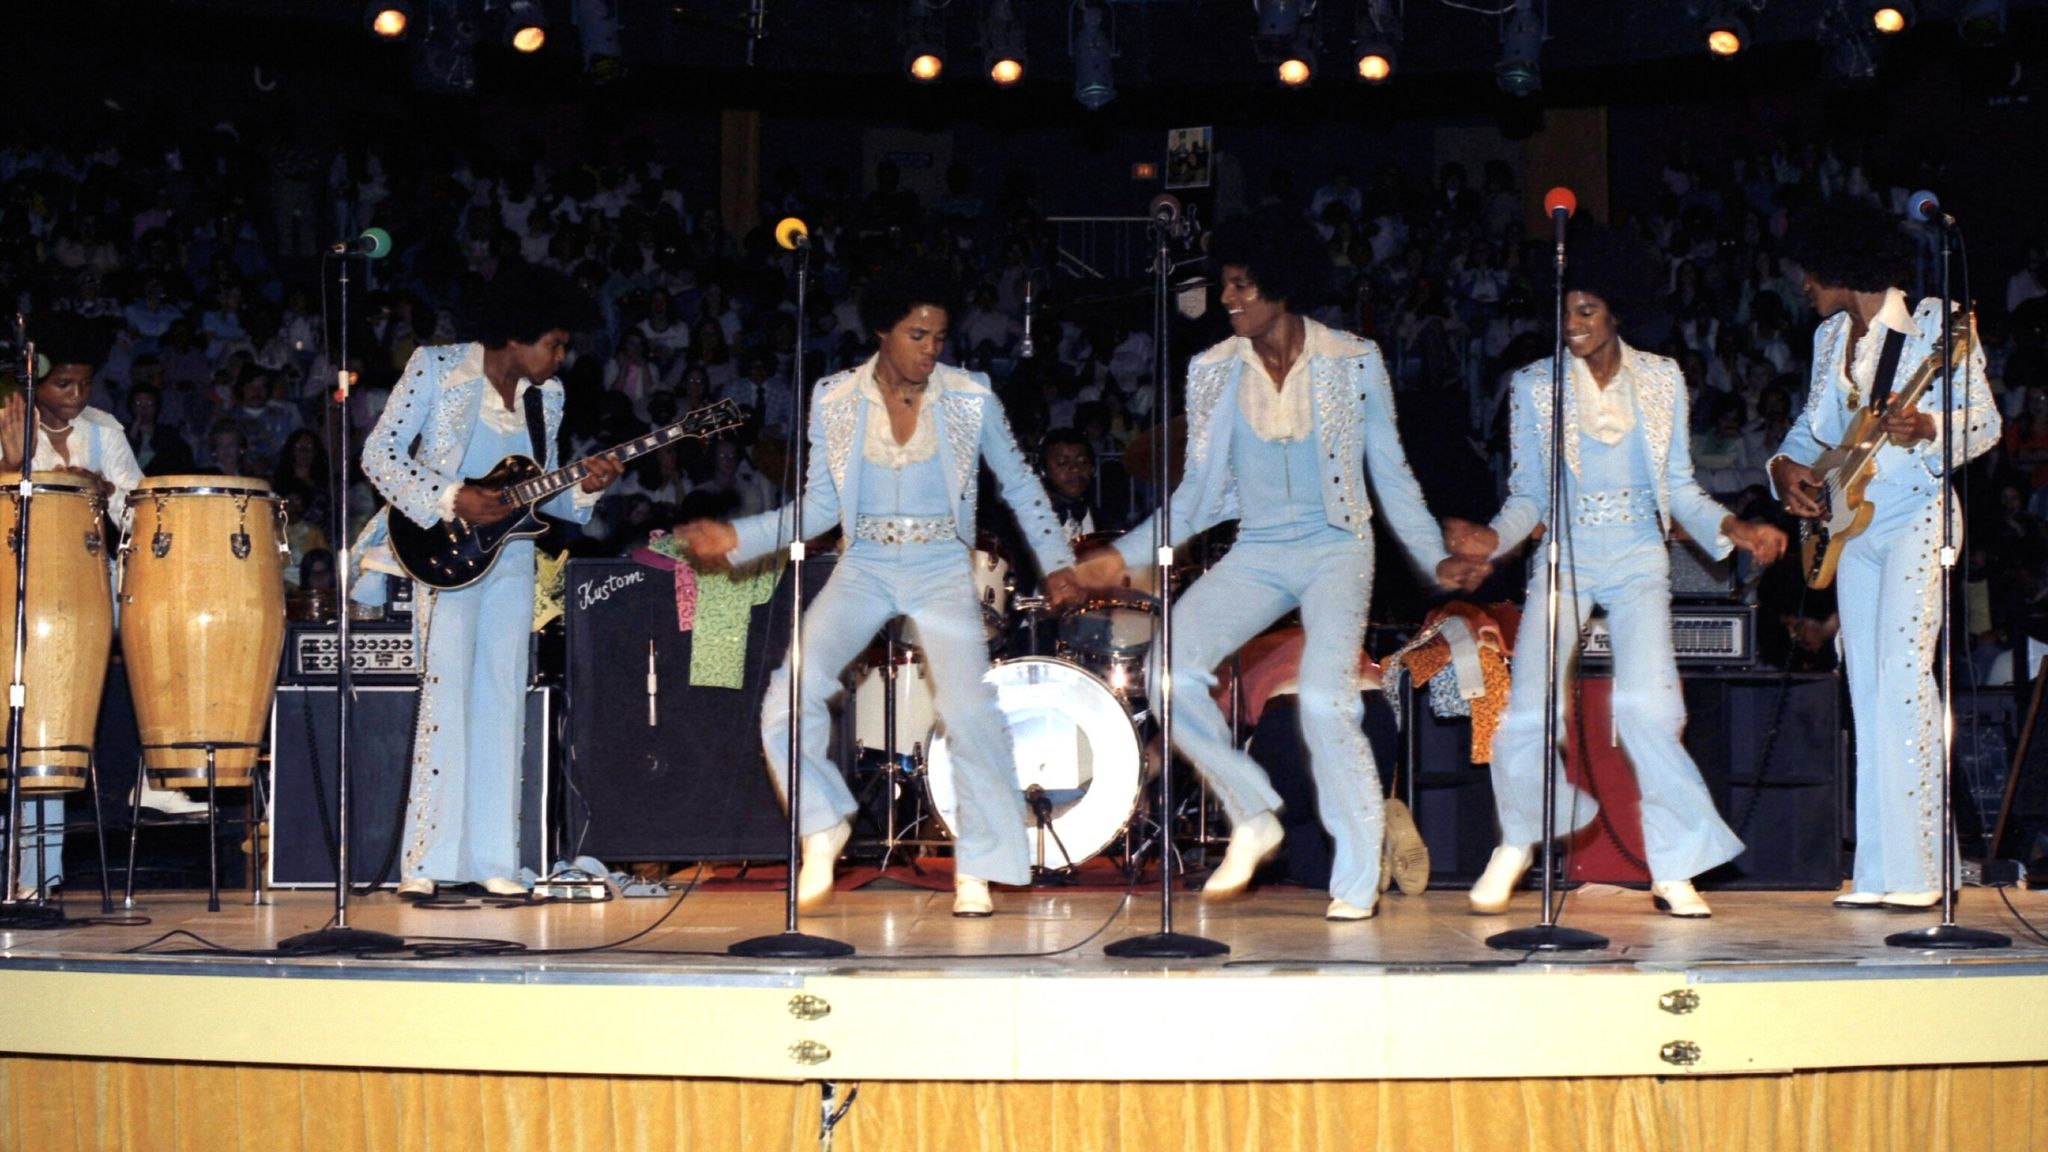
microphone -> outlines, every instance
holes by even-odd
[[[1033,358],[1035,350],[1032,334],[1032,325],[1034,308],[1033,285],[1033,277],[1027,274],[1024,284],[1023,303],[1024,307],[1023,328],[1019,349],[1019,358]]]
[[[1917,222],[1937,222],[1944,227],[1954,226],[1954,218],[1943,211],[1938,197],[1933,191],[1923,189],[1912,193],[1908,199],[1907,216]]]
[[[775,226],[774,237],[776,242],[782,249],[794,251],[807,248],[809,244],[807,226],[803,220],[794,216],[784,218]]]
[[[1544,209],[1554,220],[1561,221],[1575,214],[1577,203],[1575,194],[1567,187],[1559,186],[1551,189],[1546,195],[1544,201]]]
[[[1150,201],[1147,211],[1153,223],[1160,226],[1168,226],[1176,222],[1181,214],[1181,204],[1177,197],[1169,193],[1161,193]]]
[[[365,230],[353,240],[336,243],[329,247],[330,254],[343,256],[360,255],[370,259],[382,259],[392,251],[392,239],[388,231],[378,227],[372,227]]]

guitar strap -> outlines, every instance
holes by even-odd
[[[524,396],[524,412],[531,441],[533,459],[544,471],[548,465],[546,426],[541,391],[538,386],[530,386]],[[1886,353],[1891,354],[1889,344]],[[1896,355],[1891,356],[1895,364]]]
[[[1885,405],[1891,393],[1901,358],[1906,336],[1903,332],[1888,330],[1876,372],[1870,403],[1872,410],[1881,410]]]

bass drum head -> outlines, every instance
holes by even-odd
[[[1042,857],[1049,868],[1078,864],[1100,853],[1124,830],[1134,812],[1141,787],[1141,759],[1138,738],[1128,713],[1113,693],[1086,670],[1060,659],[1028,657],[995,664],[983,678],[997,690],[997,703],[1012,739],[1019,792],[1041,787],[1051,804],[1050,834],[1044,837]],[[943,731],[932,739],[926,783],[935,810],[949,829],[954,828],[957,799],[949,748]],[[1037,820],[1026,810],[1025,823],[1035,861],[1040,857]]]

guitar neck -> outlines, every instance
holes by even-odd
[[[732,425],[719,419],[705,420],[705,412],[697,412],[678,422],[616,446],[601,455],[610,455],[622,464],[683,439],[713,434]],[[505,491],[511,500],[522,505],[536,504],[561,491],[581,483],[589,474],[587,460],[580,460],[555,471],[508,487]]]

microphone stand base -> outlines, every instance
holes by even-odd
[[[0,905],[0,931],[29,931],[52,930],[67,926],[71,923],[60,909],[48,905],[28,902],[11,902]]]
[[[1951,923],[1891,934],[1884,940],[1888,947],[1903,948],[1955,950],[1981,950],[2010,947],[2011,938],[1992,931],[1962,927]]]
[[[1539,924],[1506,931],[1488,937],[1485,942],[1491,948],[1510,951],[1580,951],[1603,950],[1609,947],[1609,939],[1591,932],[1552,924]]]
[[[1227,944],[1207,938],[1174,932],[1159,932],[1112,942],[1104,948],[1104,954],[1111,957],[1130,959],[1193,959],[1226,955],[1231,951]]]
[[[850,944],[828,938],[812,936],[794,931],[786,931],[778,934],[752,938],[734,943],[727,948],[727,954],[736,957],[762,959],[819,959],[852,956],[856,949]]]
[[[296,935],[280,941],[277,946],[277,952],[298,955],[317,955],[354,952],[399,950],[405,947],[404,938],[390,934],[362,929],[331,927]]]

